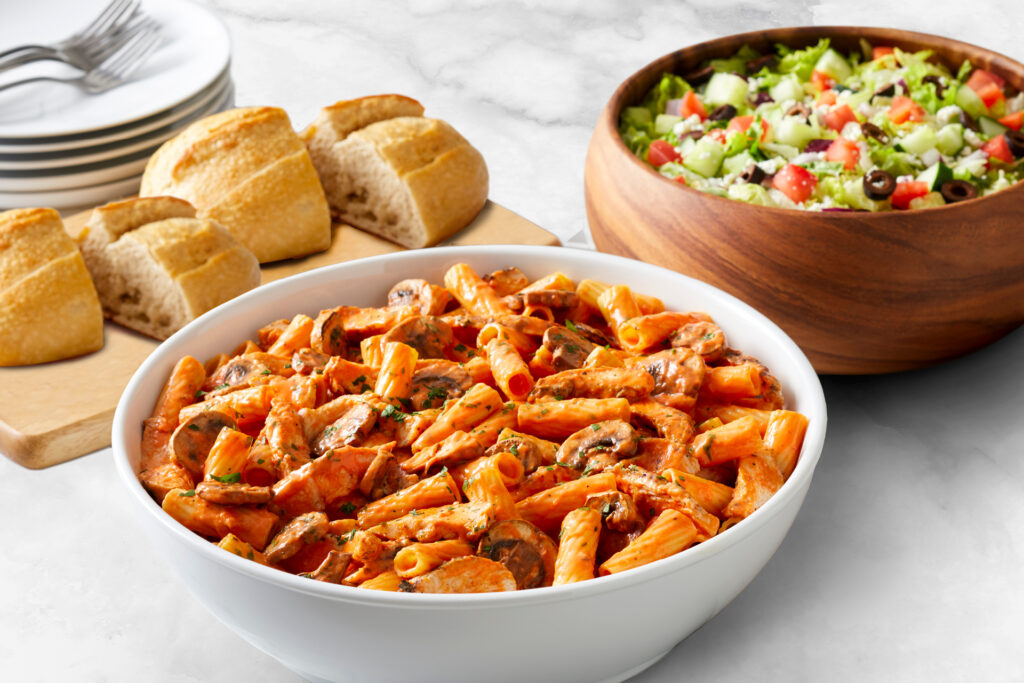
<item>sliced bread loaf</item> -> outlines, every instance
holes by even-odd
[[[146,197],[116,202],[95,209],[77,239],[96,285],[105,314],[119,324],[158,339],[165,339],[193,319],[220,304],[260,284],[259,264],[254,255],[217,222],[195,217],[195,209],[185,201],[172,197]]]

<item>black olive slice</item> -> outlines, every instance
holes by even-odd
[[[889,173],[881,169],[875,169],[865,174],[863,181],[863,187],[866,196],[873,200],[882,200],[887,198],[894,192],[896,185],[895,178]]]
[[[759,92],[752,101],[755,107],[765,103],[773,103],[774,100],[769,93],[765,92]]]
[[[959,121],[964,127],[977,132],[979,129],[977,122],[972,116],[965,111],[961,110],[959,114]]]
[[[810,118],[811,112],[805,103],[796,103],[785,112],[784,116],[799,116],[805,118]]]
[[[942,97],[946,88],[937,75],[931,74],[922,78],[922,83],[931,83],[934,85],[937,97]]]
[[[776,55],[770,54],[747,61],[745,67],[749,73],[755,74],[765,67],[773,67],[778,62]]]
[[[714,69],[710,64],[686,75],[684,78],[690,85],[698,85],[709,80],[714,73]]]
[[[723,104],[712,111],[708,116],[709,120],[717,121],[730,119],[736,115],[736,107],[730,104]]]
[[[684,140],[687,138],[692,138],[696,140],[700,139],[705,133],[701,130],[693,130],[683,133],[678,136],[680,141]]]
[[[1009,130],[1003,134],[1006,140],[1010,151],[1016,159],[1024,156],[1024,133],[1019,131]]]
[[[739,175],[739,179],[744,182],[754,184],[759,184],[764,180],[766,175],[763,169],[755,164],[751,164]]]
[[[951,180],[943,183],[940,187],[940,192],[947,203],[953,203],[968,200],[977,197],[978,193],[977,188],[970,182],[963,180]]]
[[[869,122],[864,122],[861,126],[862,132],[865,136],[874,139],[883,144],[887,144],[889,141],[889,137],[881,127]]]
[[[896,93],[896,83],[891,83],[875,91],[872,95],[872,99],[875,97],[893,97]]]

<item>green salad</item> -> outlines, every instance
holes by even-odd
[[[1014,93],[998,75],[964,62],[955,74],[931,59],[932,51],[904,52],[898,47],[861,45],[861,53],[841,54],[824,38],[815,45],[797,51],[778,44],[775,53],[763,55],[745,46],[730,58],[713,60],[686,77],[666,72],[638,106],[626,107],[620,115],[620,134],[629,148],[663,175],[701,191],[760,205],[813,210],[903,210],[945,205],[1002,190],[1024,178],[1024,94]]]

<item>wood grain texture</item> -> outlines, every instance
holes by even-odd
[[[105,346],[100,351],[78,358],[41,365],[0,369],[0,452],[26,468],[39,469],[72,459],[109,445],[113,414],[121,394],[132,374],[159,343],[108,321],[105,325]],[[328,251],[302,258],[262,266],[262,282],[266,283],[322,266],[365,257],[402,251],[403,247],[348,226],[335,225],[332,245]],[[527,220],[493,202],[489,202],[471,225],[444,243],[448,245],[503,244],[559,245],[556,237]],[[89,218],[87,212],[66,218],[65,223],[72,229]]]
[[[1003,76],[1012,87],[1024,91],[1024,65],[982,48],[930,35],[887,29],[840,27],[800,27],[736,35],[689,47],[654,61],[623,82],[604,109],[592,137],[585,165],[585,202],[592,235],[598,249],[665,266],[707,282],[736,295],[774,320],[800,345],[820,374],[873,374],[924,367],[975,350],[1011,332],[1024,321],[1024,184],[975,200],[927,210],[879,213],[823,213],[753,206],[693,190],[665,178],[631,154],[617,134],[618,118],[622,108],[638,102],[665,71],[687,74],[706,59],[730,56],[744,43],[766,52],[777,42],[800,48],[827,36],[840,51],[858,50],[862,36],[874,45],[892,45],[911,50],[930,49],[955,72],[963,58]]]

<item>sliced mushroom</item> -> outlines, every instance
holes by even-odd
[[[522,589],[552,585],[557,548],[553,540],[534,525],[523,520],[511,519],[498,522],[489,527],[478,543],[478,555],[501,563],[514,575],[517,588]]]
[[[554,309],[562,309],[574,307],[579,303],[579,296],[573,290],[537,290],[528,292],[520,292],[507,296],[504,300],[511,311],[521,311],[530,306],[544,306]]]
[[[198,480],[202,478],[204,464],[211,448],[222,428],[238,429],[236,421],[228,414],[213,410],[198,413],[180,423],[171,436],[170,447],[173,460],[191,474],[194,479]]]
[[[345,356],[348,346],[346,333],[343,323],[343,317],[339,311],[334,309],[329,309],[320,312],[314,322],[310,337],[310,346],[314,351],[327,356]]]
[[[589,495],[586,500],[586,507],[597,510],[601,513],[605,525],[612,530],[627,533],[634,531],[643,525],[643,521],[637,511],[635,503],[631,497],[619,491],[610,491]]]
[[[418,477],[414,475],[408,475],[401,468],[397,456],[391,451],[387,449],[381,449],[368,468],[359,485],[360,491],[372,500],[376,500],[418,482]]]
[[[488,283],[498,296],[506,296],[515,293],[529,284],[530,280],[519,268],[513,266],[499,270],[483,275],[481,279]]]
[[[670,343],[672,347],[686,347],[690,348],[700,355],[706,363],[715,361],[720,357],[725,345],[725,337],[720,328],[712,322],[698,321],[684,325],[670,335]]]
[[[554,325],[545,331],[543,337],[543,344],[552,355],[552,365],[559,371],[578,368],[582,367],[589,353],[595,348],[594,344],[580,335],[573,332],[567,328],[559,325]]]
[[[411,402],[413,410],[418,411],[430,408],[440,408],[447,400],[461,397],[473,384],[472,375],[457,363],[445,360],[433,360],[417,364],[411,382],[412,392],[409,398]]]
[[[586,467],[590,458],[601,454],[612,455],[618,460],[632,456],[636,451],[638,437],[630,424],[622,420],[607,420],[586,427],[569,436],[558,449],[557,460],[577,469]]]
[[[652,427],[656,435],[673,441],[679,445],[684,446],[692,440],[695,434],[693,419],[689,414],[653,400],[634,402],[630,407],[630,418],[634,426]]]
[[[515,579],[511,572],[501,564],[482,557],[470,556],[453,559],[428,573],[399,584],[399,590],[405,592],[434,593],[476,593],[510,591],[516,590],[517,586]]]
[[[319,541],[328,533],[329,523],[327,516],[322,512],[308,512],[294,518],[276,534],[264,552],[266,559],[274,565],[296,555],[306,545]]]
[[[625,398],[632,403],[647,397],[654,389],[655,384],[652,376],[641,368],[629,367],[591,367],[563,371],[537,380],[527,399],[530,403],[546,400],[562,400],[570,398]]]
[[[219,368],[215,374],[206,382],[212,389],[208,392],[208,396],[215,396],[248,386],[256,378],[272,374],[273,370],[267,362],[252,355],[244,355],[233,358]]]
[[[340,417],[322,431],[314,440],[312,444],[312,450],[319,456],[331,450],[345,446],[354,445],[361,441],[373,428],[376,422],[376,413],[368,403],[356,402]]]
[[[273,489],[269,486],[257,486],[241,483],[231,483],[215,481],[203,481],[196,485],[195,491],[197,495],[208,502],[225,505],[248,505],[263,504],[269,502],[273,496]]]
[[[404,343],[416,349],[421,359],[446,359],[446,353],[454,344],[454,334],[451,326],[442,319],[434,316],[416,316],[407,319],[396,325],[384,335],[383,343],[395,341]]]
[[[315,571],[311,573],[310,578],[329,583],[341,584],[347,571],[349,565],[353,556],[349,553],[344,553],[335,549],[330,551],[327,556]]]
[[[695,401],[706,372],[706,367],[701,356],[688,347],[670,349],[652,354],[642,361],[642,366],[655,379],[655,387],[652,396],[672,407],[683,409],[689,409]]]
[[[580,322],[574,322],[572,326],[575,332],[592,343],[598,346],[614,347],[618,345],[617,341],[602,331],[590,325]]]
[[[303,348],[293,353],[291,360],[292,367],[298,374],[309,375],[318,370],[323,370],[330,359],[330,356],[319,352],[311,348]]]
[[[545,460],[542,453],[533,440],[517,435],[498,440],[495,444],[487,448],[483,455],[489,457],[498,453],[511,453],[522,462],[525,473],[529,474],[543,464]]]
[[[453,297],[447,289],[433,285],[426,280],[413,278],[400,281],[389,291],[387,299],[389,307],[410,306],[416,307],[423,315],[440,315],[447,308]]]

